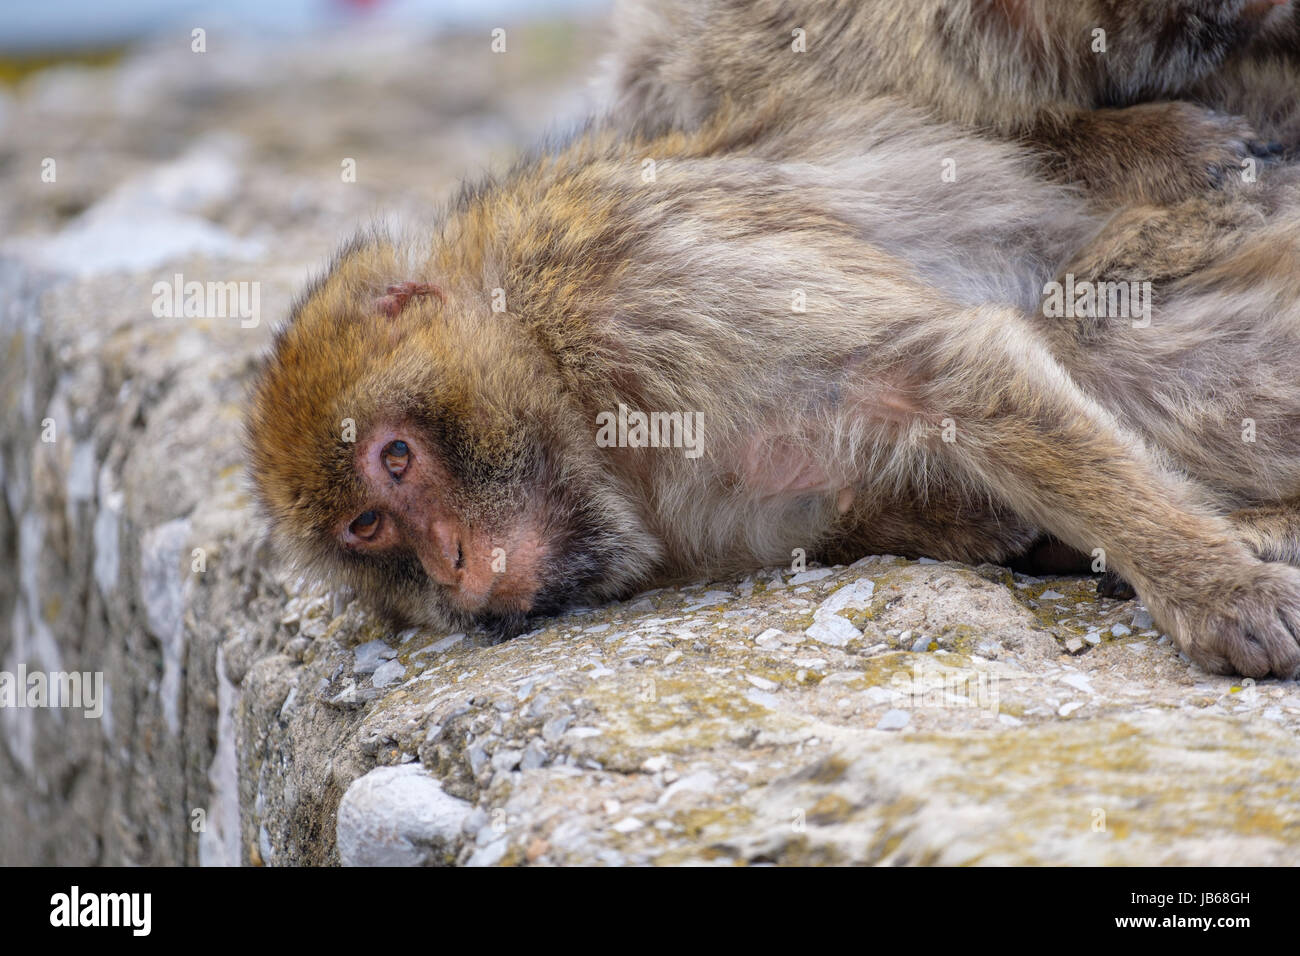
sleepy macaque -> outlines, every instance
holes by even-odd
[[[888,552],[974,562],[1007,562],[1050,537],[1086,555],[1098,551],[1135,588],[1161,627],[1201,666],[1219,672],[1292,677],[1300,668],[1300,569],[1260,559],[1226,514],[1300,496],[1300,253],[1284,243],[1277,269],[1184,289],[1141,331],[1116,323],[1083,346],[1023,301],[1065,265],[1080,233],[1094,228],[1078,196],[1034,176],[1015,147],[970,136],[895,103],[849,111],[828,129],[822,119],[718,126],[642,140],[598,127],[463,193],[422,237],[359,236],[301,296],[256,383],[247,424],[251,474],[276,539],[295,562],[357,592],[396,621],[436,627],[481,623],[512,635],[536,616],[627,596],[659,583],[787,562],[795,547],[825,561]],[[599,416],[621,409],[698,415],[701,453],[596,442]],[[971,173],[963,187],[940,188],[926,172],[954,153]],[[887,128],[892,135],[850,140],[847,131]],[[1242,442],[1242,419],[1255,421],[1254,442]],[[1252,309],[1266,299],[1276,305],[1263,322]]]

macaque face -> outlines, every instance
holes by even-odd
[[[630,556],[638,550],[627,529],[635,523],[587,466],[581,450],[526,413],[488,423],[490,435],[430,404],[432,415],[382,418],[362,432],[351,455],[355,491],[336,515],[323,548],[334,553],[350,578],[397,621],[432,626],[480,624],[502,637],[523,631],[530,618],[605,599],[626,580]]]
[[[318,535],[324,565],[337,564],[398,621],[429,625],[482,623],[503,635],[519,631],[530,616],[560,610],[582,600],[587,585],[604,577],[610,530],[589,500],[594,493],[580,468],[582,452],[529,404],[529,392],[487,394],[465,390],[457,382],[458,369],[435,365],[424,384],[403,394],[387,375],[359,390],[386,400],[370,416],[359,417],[356,442],[342,447],[333,487],[345,489]]]
[[[543,496],[530,488],[536,477],[527,474],[524,480],[504,478],[497,488],[481,488],[477,497],[505,501],[514,496],[523,508],[473,509],[463,485],[445,465],[446,456],[435,439],[413,422],[401,420],[377,425],[356,445],[355,468],[362,491],[358,506],[343,516],[336,531],[340,546],[357,557],[410,554],[453,609],[469,613],[521,614],[531,611],[543,586],[543,576],[562,538],[530,502],[542,503]]]
[[[480,623],[505,636],[522,630],[529,617],[609,597],[639,573],[640,521],[596,460],[590,430],[531,341],[503,320],[462,313],[454,300],[406,292],[423,284],[347,289],[347,272],[340,267],[298,306],[256,386],[248,426],[252,477],[278,543],[293,563],[332,582],[352,585],[363,599],[398,623],[442,627]]]

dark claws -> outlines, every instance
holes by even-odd
[[[1136,597],[1136,592],[1128,582],[1115,572],[1107,570],[1097,582],[1097,595],[1117,600],[1126,601]]]

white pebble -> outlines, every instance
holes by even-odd
[[[899,730],[907,726],[910,722],[911,718],[911,714],[907,711],[896,709],[892,709],[885,712],[876,726],[877,730],[891,731],[895,730]]]

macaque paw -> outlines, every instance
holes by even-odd
[[[1219,586],[1200,594],[1197,605],[1161,599],[1146,602],[1156,620],[1165,623],[1181,648],[1200,666],[1210,672],[1260,678],[1268,676],[1290,679],[1300,674],[1300,571],[1287,565],[1258,562],[1221,578]]]
[[[1170,178],[1165,185],[1174,195],[1165,198],[1182,198],[1199,194],[1208,188],[1218,189],[1227,186],[1233,177],[1249,182],[1248,174],[1264,163],[1277,159],[1284,150],[1281,144],[1261,141],[1249,122],[1242,117],[1221,113],[1191,104],[1178,102],[1166,105],[1170,112],[1168,120],[1176,132],[1169,155],[1178,165],[1169,170]]]

